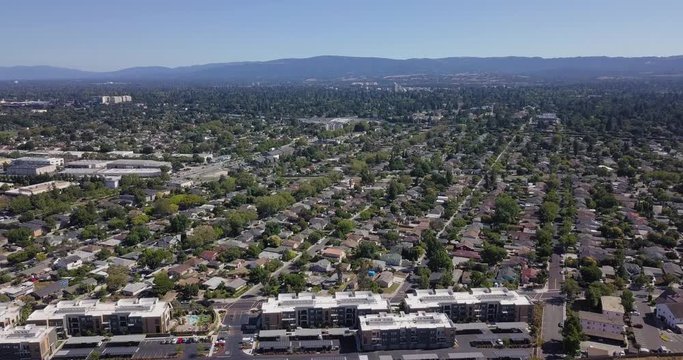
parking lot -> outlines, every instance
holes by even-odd
[[[679,334],[666,331],[662,333],[662,345],[667,347],[671,351],[674,353],[683,353],[683,334]],[[651,349],[654,350],[656,349]]]
[[[636,307],[640,315],[632,315],[632,324],[642,324],[642,328],[633,327],[633,331],[636,342],[642,348],[646,348],[650,350],[656,350],[664,344],[660,335],[660,330],[657,326],[657,321],[651,311],[649,306],[643,302],[636,302]],[[638,349],[630,349],[630,352],[636,353]]]
[[[133,359],[151,359],[170,358],[174,357],[178,354],[180,349],[177,348],[176,345],[170,344],[161,344],[157,342],[142,342],[138,348],[138,350],[133,357]]]

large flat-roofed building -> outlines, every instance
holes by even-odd
[[[8,175],[19,176],[36,176],[53,173],[57,171],[57,167],[53,165],[24,164],[13,164],[7,168],[6,172]]]
[[[43,309],[34,311],[27,319],[27,323],[31,324],[56,327],[58,332],[74,336],[83,336],[108,333],[116,335],[131,334],[156,334],[167,333],[171,315],[171,309],[168,303],[160,301],[156,298],[142,298],[140,299],[122,299],[114,303],[106,303],[94,300],[61,301],[53,305],[49,305]]]
[[[152,177],[161,176],[162,172],[161,168],[113,168],[100,171],[99,174],[109,177],[111,176],[115,176],[136,175],[140,177]]]
[[[95,176],[104,177],[110,177],[130,175],[136,175],[140,177],[156,177],[162,175],[162,170],[159,168],[114,168],[110,169],[94,168],[65,168],[59,173],[77,177],[91,177]]]
[[[54,327],[38,327],[30,325],[25,326],[5,328],[0,331],[0,360],[45,360],[50,359],[56,348],[57,344],[57,335]]]
[[[70,182],[64,181],[50,181],[48,182],[40,183],[26,186],[6,191],[5,194],[9,195],[18,196],[30,196],[39,194],[50,191],[57,190],[61,190],[70,187],[76,184]]]
[[[407,314],[403,313],[397,314],[389,314],[385,313],[360,316],[359,321],[359,330],[361,342],[361,347],[363,351],[409,349],[431,349],[453,347],[455,339],[456,330],[452,321],[444,313],[434,313],[418,312]]]
[[[152,160],[126,159],[119,160],[81,160],[68,163],[65,168],[59,173],[79,177],[90,177],[94,176],[105,177],[118,177],[126,175],[136,175],[142,177],[154,177],[161,176],[163,167],[171,168],[171,163]]]
[[[358,316],[390,311],[390,304],[378,294],[364,291],[357,292],[339,292],[331,296],[320,296],[308,293],[292,294],[279,294],[277,298],[270,298],[261,305],[262,315],[262,326],[266,329],[290,329],[298,327],[357,327]]]
[[[167,167],[170,169],[172,166],[170,162],[157,161],[153,160],[129,159],[121,159],[112,161],[107,164],[107,168],[112,169],[131,169],[154,168],[158,168]]]
[[[110,96],[101,96],[101,103],[107,105],[123,103],[130,102],[132,101],[132,97],[130,95],[126,95],[116,96],[108,95]]]
[[[64,159],[55,157],[20,157],[12,161],[12,164],[22,164],[41,165],[45,165],[64,166]]]
[[[78,168],[79,169],[102,169],[106,167],[110,160],[95,160],[85,159],[83,160],[78,160],[66,163],[65,167],[74,169]]]
[[[455,322],[471,322],[475,321],[492,322],[527,322],[531,319],[532,306],[531,301],[525,296],[501,287],[499,288],[474,288],[469,292],[456,292],[447,289],[417,290],[413,293],[409,293],[404,300],[406,311],[411,312],[423,311],[444,313]]]

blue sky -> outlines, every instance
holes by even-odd
[[[467,0],[184,0],[81,0],[7,0],[0,10],[0,33],[3,37],[0,53],[0,66],[21,65],[50,65],[92,70],[112,70],[126,67],[155,65],[170,66],[327,55],[372,56],[396,58],[468,56],[532,56],[553,57],[598,55],[621,56],[663,56],[683,54],[683,0]]]

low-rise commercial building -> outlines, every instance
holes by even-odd
[[[56,348],[57,340],[57,334],[54,327],[38,327],[30,325],[19,327],[11,327],[0,330],[0,360],[45,360],[50,359]]]
[[[331,296],[321,296],[309,293],[291,294],[279,294],[277,298],[270,298],[261,305],[262,315],[262,325],[264,329],[292,329],[298,327],[356,327],[359,316],[390,311],[389,302],[379,295],[364,291],[357,292],[339,292]]]
[[[52,165],[23,164],[12,164],[6,171],[7,175],[18,176],[36,176],[53,173],[57,170],[56,166]]]
[[[159,168],[166,167],[170,169],[173,165],[169,162],[151,160],[131,159],[120,159],[112,161],[107,164],[107,168],[112,169],[131,169],[154,168]]]
[[[64,159],[55,157],[20,157],[12,161],[12,164],[33,165],[43,165],[64,166]]]
[[[115,335],[132,334],[150,334],[167,333],[171,316],[171,309],[169,304],[154,298],[142,298],[140,299],[122,299],[114,303],[107,303],[94,300],[61,301],[56,304],[49,305],[43,309],[34,311],[27,319],[27,323],[36,325],[56,327],[58,332],[74,336],[79,336],[110,333]]]
[[[418,312],[407,314],[403,313],[397,314],[389,314],[385,313],[360,316],[359,321],[359,331],[361,342],[362,351],[409,349],[431,349],[452,347],[454,343],[456,330],[452,321],[444,313],[432,313]]]
[[[102,169],[106,167],[110,160],[95,160],[86,159],[82,160],[78,160],[66,163],[65,167],[68,168],[93,169]]]
[[[50,181],[48,182],[40,183],[26,186],[6,191],[5,194],[15,196],[30,196],[39,194],[55,190],[61,190],[69,187],[75,184],[70,182],[64,181]]]
[[[417,290],[413,293],[408,294],[404,300],[406,312],[416,312],[420,311],[445,313],[453,322],[471,322],[475,321],[492,322],[527,322],[531,319],[532,306],[531,302],[527,297],[509,289],[502,288],[474,288],[467,292],[457,292],[447,289]]]

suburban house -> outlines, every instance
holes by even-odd
[[[324,249],[322,252],[322,256],[328,258],[340,261],[344,259],[346,255],[345,251],[341,249],[332,247],[331,247]]]

